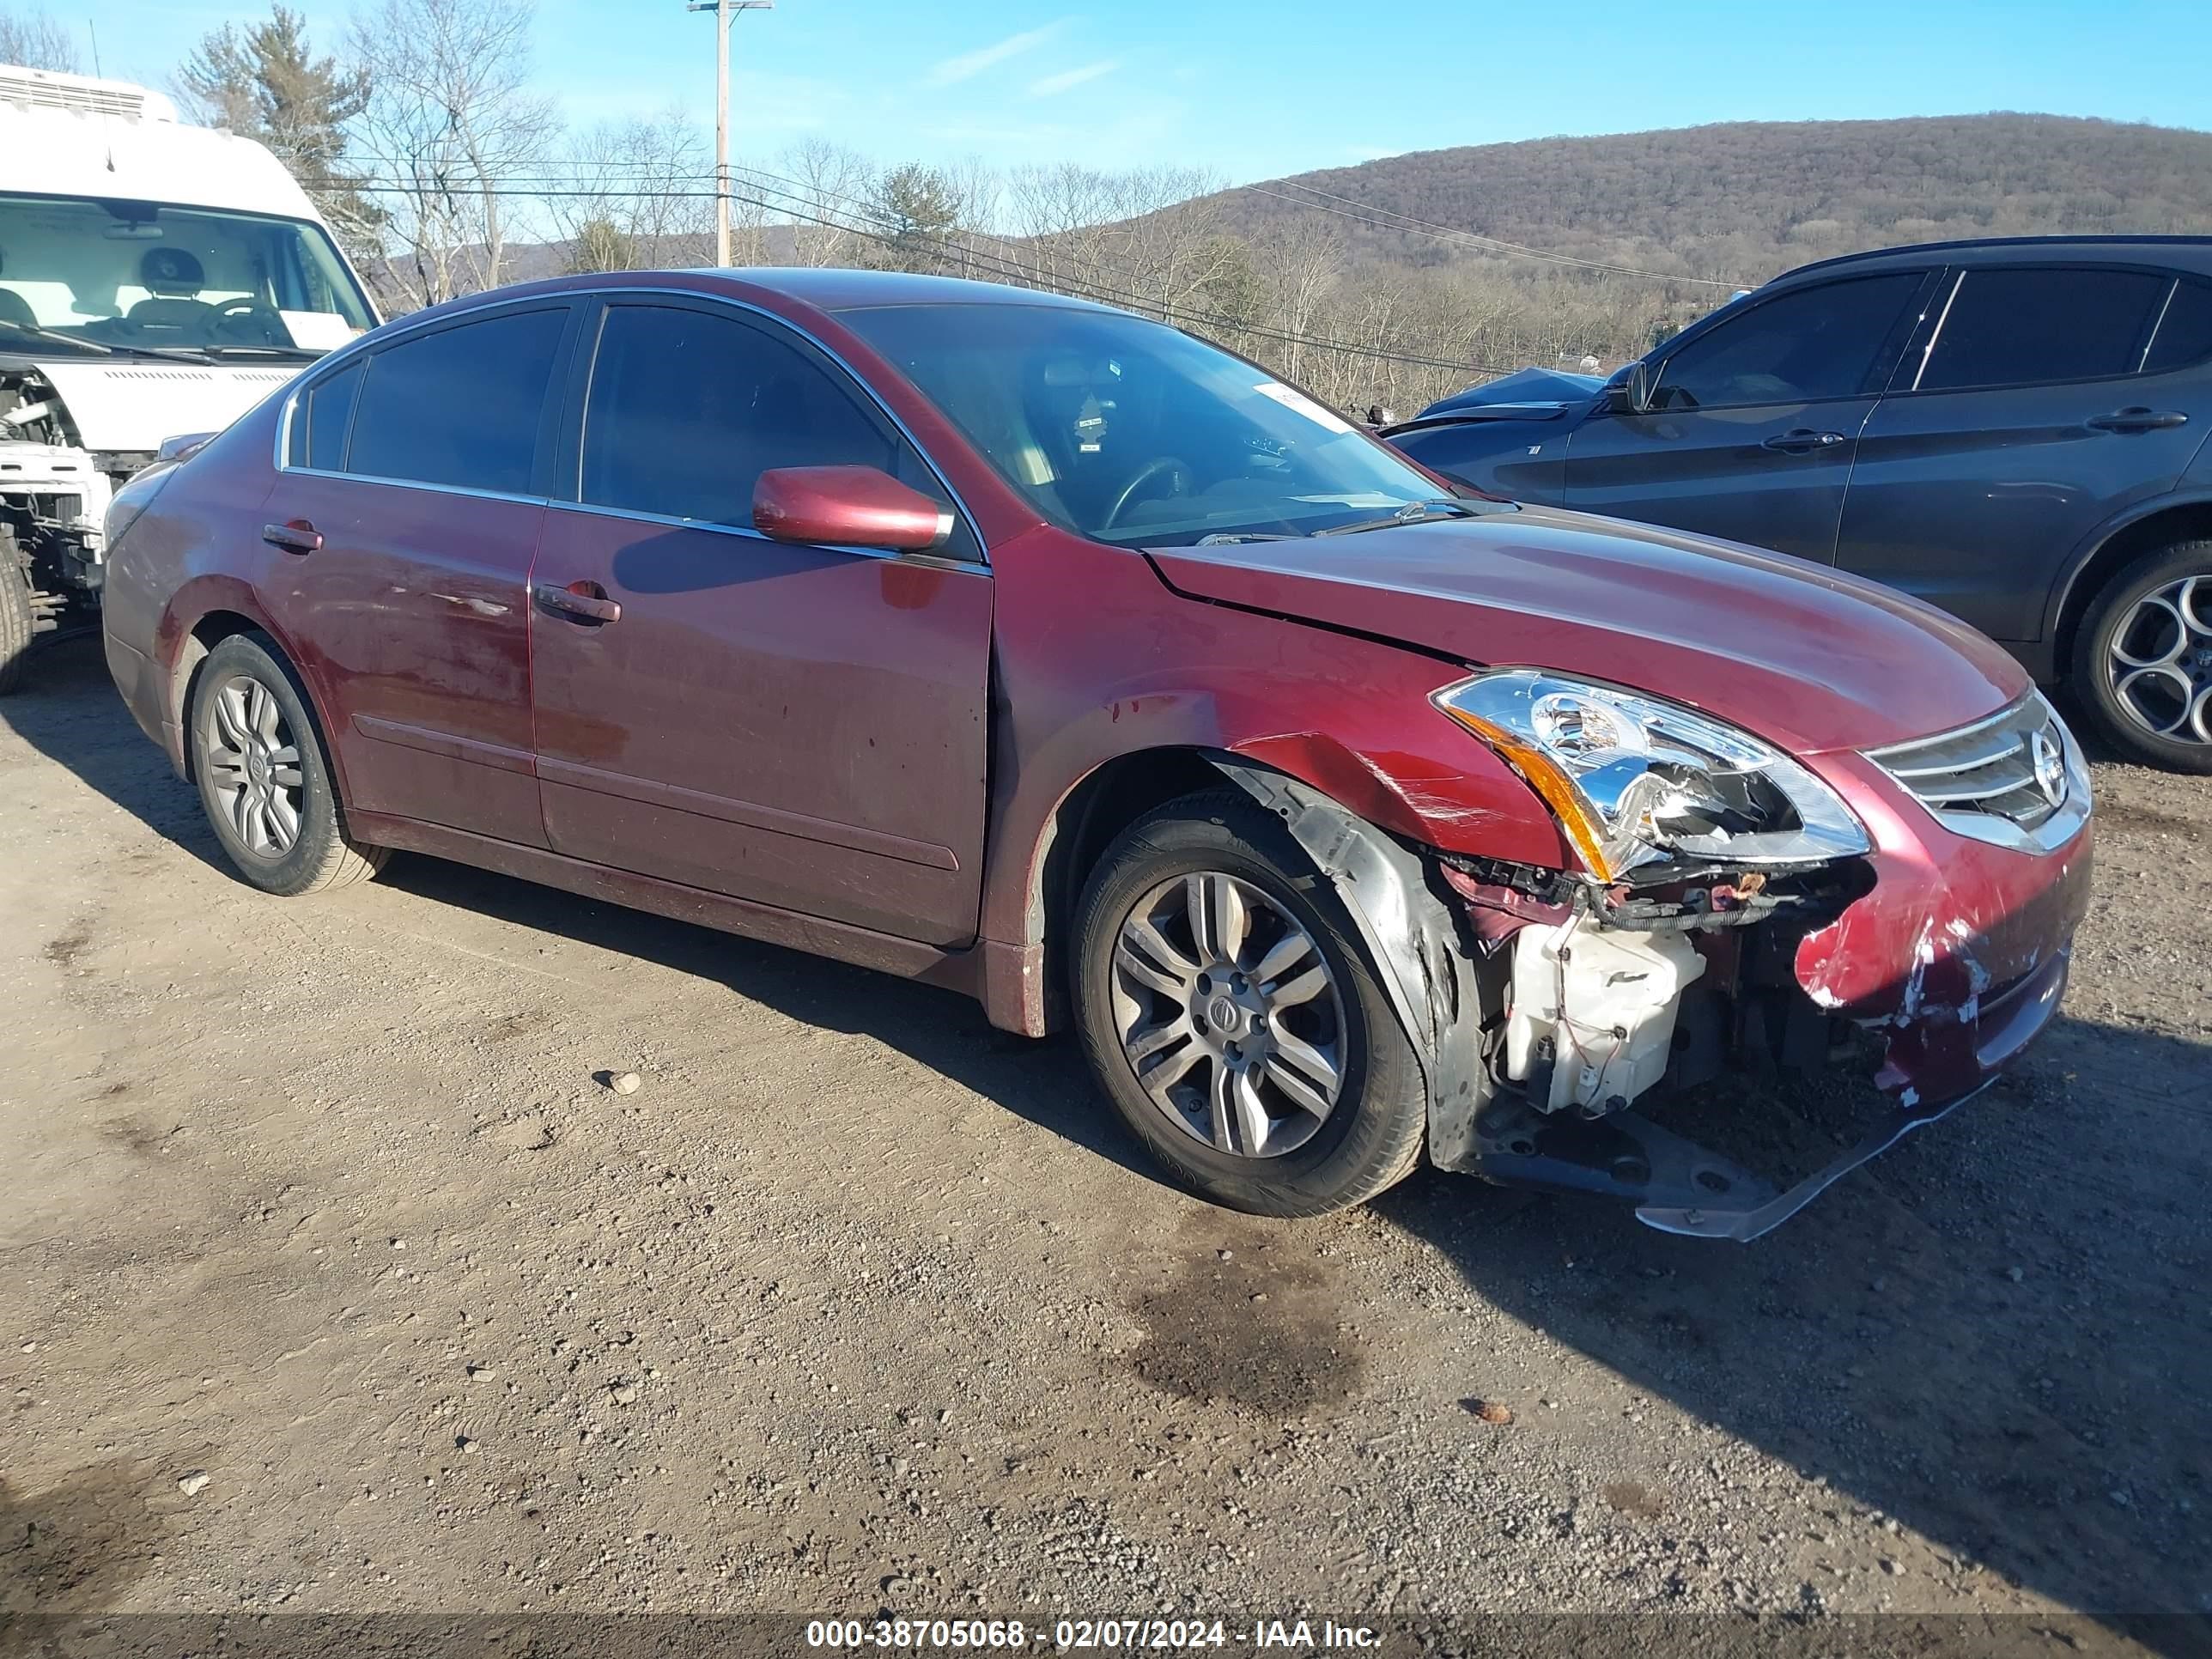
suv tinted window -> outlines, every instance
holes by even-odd
[[[1807,401],[1856,395],[1873,389],[1870,383],[1900,313],[1923,280],[1924,271],[1909,271],[1825,283],[1759,302],[1680,348],[1667,359],[1661,373],[1654,408],[1684,409]]]
[[[346,435],[362,376],[364,362],[358,361],[316,384],[301,396],[293,411],[288,459],[291,465],[335,471],[343,468]]]
[[[753,488],[761,471],[785,466],[858,465],[880,468],[949,507],[945,489],[900,434],[836,374],[794,343],[737,316],[673,307],[617,304],[605,313],[586,400],[581,453],[580,499],[586,503],[717,524],[751,526]]]
[[[513,494],[528,493],[544,401],[567,313],[560,308],[499,315],[408,339],[374,354],[360,392],[345,470],[354,474]]]
[[[1917,384],[1918,390],[1949,390],[2124,375],[2136,371],[2148,333],[2172,280],[2153,273],[2110,269],[1997,268],[1966,270],[1954,295]]]
[[[2212,356],[2212,286],[2185,279],[2177,283],[2142,363],[2146,372],[2157,372],[2190,366]]]

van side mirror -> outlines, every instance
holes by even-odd
[[[1604,389],[1605,407],[1613,414],[1643,414],[1650,410],[1652,399],[1652,380],[1650,369],[1643,360],[1629,363]]]
[[[944,544],[953,527],[951,514],[933,500],[877,468],[860,465],[827,465],[770,469],[758,476],[753,496],[754,527],[772,538],[788,542],[856,547],[898,552],[926,550]]]

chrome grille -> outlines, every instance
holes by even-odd
[[[1869,751],[1869,757],[1948,828],[1962,835],[1996,843],[2046,848],[2063,844],[2089,814],[2089,784],[2078,748],[2063,722],[2040,694],[2033,693],[1996,715],[1950,732]]]

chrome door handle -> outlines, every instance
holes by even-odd
[[[265,525],[261,536],[264,540],[289,552],[304,555],[319,550],[324,545],[323,538],[308,520],[295,520],[283,523]]]
[[[543,583],[533,586],[533,599],[540,608],[570,621],[587,625],[602,625],[621,620],[622,605],[598,589],[596,584],[579,581],[564,587]]]

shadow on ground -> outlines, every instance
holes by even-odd
[[[2063,1018],[2016,1078],[1855,1175],[1775,1235],[1747,1247],[1677,1239],[1642,1230],[1626,1211],[1589,1200],[1510,1200],[1468,1180],[1425,1173],[1379,1201],[1382,1214],[1446,1253],[1474,1291],[1648,1391],[1826,1482],[1842,1501],[1882,1515],[2035,1592],[2097,1614],[2212,1611],[2212,1335],[2205,1173],[2212,1165],[2212,1051],[2147,1030]],[[996,1033],[962,997],[418,857],[396,862],[384,879],[419,895],[718,981],[796,1019],[872,1036],[1098,1155],[1146,1167],[1095,1097],[1074,1048]],[[102,794],[211,863],[219,856],[194,799],[131,724],[92,651],[72,646],[44,655],[27,692],[0,706],[0,719]]]

